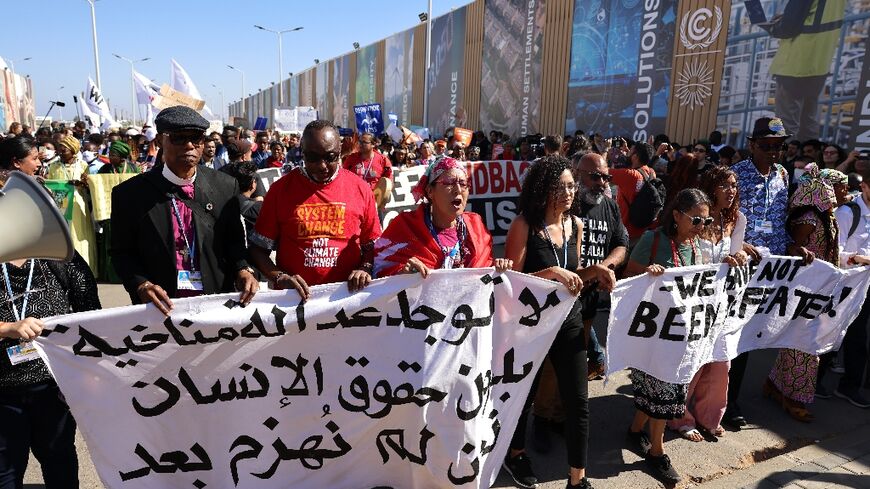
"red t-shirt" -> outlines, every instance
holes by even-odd
[[[383,177],[392,178],[392,169],[390,160],[380,153],[376,151],[372,151],[372,157],[365,161],[359,152],[353,153],[343,160],[343,165],[345,169],[351,171],[361,178],[368,182],[372,191],[376,188],[379,180]]]
[[[622,219],[631,240],[638,239],[646,229],[650,229],[657,226],[657,222],[655,222],[648,228],[639,228],[632,225],[629,219],[629,209],[631,204],[642,187],[644,182],[644,176],[636,169],[611,169],[610,172],[613,178],[613,184],[617,186],[617,191],[616,200],[619,206]],[[641,166],[648,178],[656,178],[655,171],[648,166]]]
[[[266,196],[256,224],[256,233],[275,242],[278,268],[288,273],[300,275],[310,285],[346,281],[352,271],[361,265],[361,245],[372,242],[380,236],[381,228],[372,193],[366,184],[350,172],[339,168],[339,175],[332,181],[324,185],[312,181],[297,168],[272,184]]]

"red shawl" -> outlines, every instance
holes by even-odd
[[[375,244],[375,258],[374,269],[376,276],[383,277],[397,274],[401,271],[411,257],[416,257],[425,265],[431,269],[437,269],[442,263],[444,258],[440,247],[433,237],[424,220],[424,209],[426,204],[421,204],[413,211],[400,213],[389,224]],[[465,255],[464,266],[468,268],[492,267],[492,238],[480,215],[472,212],[464,212],[462,216],[467,230],[467,237],[463,245]]]

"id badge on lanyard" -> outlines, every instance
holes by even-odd
[[[38,359],[39,357],[38,353],[33,345],[32,341],[23,341],[18,344],[7,348],[6,350],[11,364],[16,365]],[[16,309],[14,302],[10,303],[16,321],[20,321],[26,317],[26,310],[31,288],[35,263],[31,258],[29,272],[21,312]],[[3,271],[7,290],[11,302],[13,299],[13,293],[6,264],[4,262]]]
[[[177,220],[179,231],[185,243],[186,250],[183,254],[187,258],[191,270],[183,269],[177,271],[177,290],[204,291],[201,271],[192,269],[194,265],[195,245],[195,238],[189,240],[183,226],[183,222],[174,197],[173,195],[172,201],[173,211]]]

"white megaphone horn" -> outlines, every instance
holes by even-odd
[[[73,249],[70,232],[66,221],[60,213],[55,203],[46,190],[41,187],[35,179],[14,170],[9,175],[6,185],[0,191],[0,248],[0,262],[8,262],[14,260],[28,258],[37,258],[69,261],[73,256]]]

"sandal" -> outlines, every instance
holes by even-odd
[[[706,428],[707,427],[699,426],[697,427],[699,431],[701,431],[702,435],[705,435],[705,439],[708,436],[714,439],[717,439],[724,436],[726,432],[724,428],[720,425],[715,428],[711,430]]]
[[[700,442],[704,440],[704,439],[700,432],[695,428],[691,426],[683,426],[677,430],[683,438],[693,442]]]
[[[815,419],[814,415],[809,411],[806,408],[803,403],[784,397],[782,398],[782,407],[792,418],[801,422],[808,423]]]

